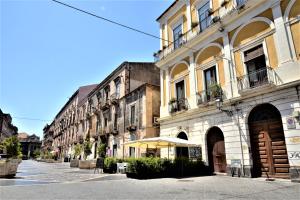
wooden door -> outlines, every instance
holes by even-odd
[[[226,171],[226,156],[225,151],[224,138],[222,133],[221,130],[219,130],[213,129],[208,135],[208,154],[209,164],[213,171],[216,172],[220,172],[225,173]]]
[[[253,175],[256,177],[264,176],[262,177],[286,178],[289,178],[289,165],[284,136],[281,121],[269,121],[267,122],[257,122],[250,124],[250,132],[252,152],[253,166]]]

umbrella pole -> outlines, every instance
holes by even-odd
[[[169,159],[169,142],[168,144],[168,161]]]

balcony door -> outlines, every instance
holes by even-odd
[[[179,25],[175,28],[173,30],[173,37],[174,45],[174,49],[179,48],[182,43],[182,26],[181,24]]]
[[[249,50],[244,52],[245,65],[246,65],[248,76],[249,86],[252,87],[256,87],[262,85],[267,82],[268,82],[267,74],[266,61],[262,44],[258,46],[253,48]]]
[[[211,100],[213,96],[212,97],[212,93],[211,89],[213,85],[217,84],[217,77],[216,70],[216,66],[212,66],[214,67],[209,68],[204,71],[205,79],[205,86],[207,101],[210,101]]]
[[[176,83],[176,96],[177,100],[185,99],[185,93],[184,84],[184,80],[181,81]]]
[[[199,19],[200,30],[201,32],[205,30],[210,24],[211,17],[210,16],[208,10],[209,12],[210,7],[210,3],[208,0],[207,3],[206,3],[201,7],[200,7],[198,11]]]

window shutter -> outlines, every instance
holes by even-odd
[[[244,54],[245,62],[247,62],[251,60],[260,56],[264,55],[263,46],[261,45],[258,46],[245,52]]]

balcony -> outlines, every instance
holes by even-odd
[[[200,21],[196,23],[192,23],[192,28],[186,32],[181,35],[176,41],[172,42],[170,42],[168,46],[163,46],[163,48],[157,52],[153,54],[154,58],[154,61],[157,62],[164,59],[170,54],[179,49],[187,43],[199,35],[206,31],[212,26],[216,24],[222,20],[225,16],[230,15],[234,12],[236,11],[238,13],[245,8],[245,6],[249,0],[224,0],[221,5],[222,6],[214,10],[211,9],[207,10],[208,14],[208,16],[204,18]],[[221,25],[218,29],[221,33],[224,29]],[[229,7],[226,6],[229,5],[233,5]]]
[[[100,108],[101,110],[105,110],[109,108],[109,104],[110,100],[108,99],[103,99],[100,103]]]
[[[255,88],[269,87],[272,86],[276,85],[276,80],[275,73],[273,69],[269,67],[267,67],[259,70],[255,71],[243,76],[237,78],[238,83],[238,87],[239,93],[241,93],[249,91]]]
[[[129,131],[136,131],[137,130],[137,126],[133,124],[131,124],[125,128]]]
[[[120,97],[119,93],[114,93],[112,94],[110,100],[111,98],[111,103],[115,105],[118,104],[119,100],[119,95]]]
[[[221,86],[217,84],[210,86],[209,89],[199,92],[196,93],[196,97],[197,103],[198,106],[202,105],[206,105],[210,102],[214,102],[217,98],[222,98],[223,94],[223,92]]]
[[[178,100],[176,99],[171,99],[169,103],[169,113],[173,113],[186,110],[188,109],[188,103],[186,98],[183,98]]]
[[[119,131],[119,129],[118,125],[114,125],[112,129],[112,134],[114,135],[118,135]]]

